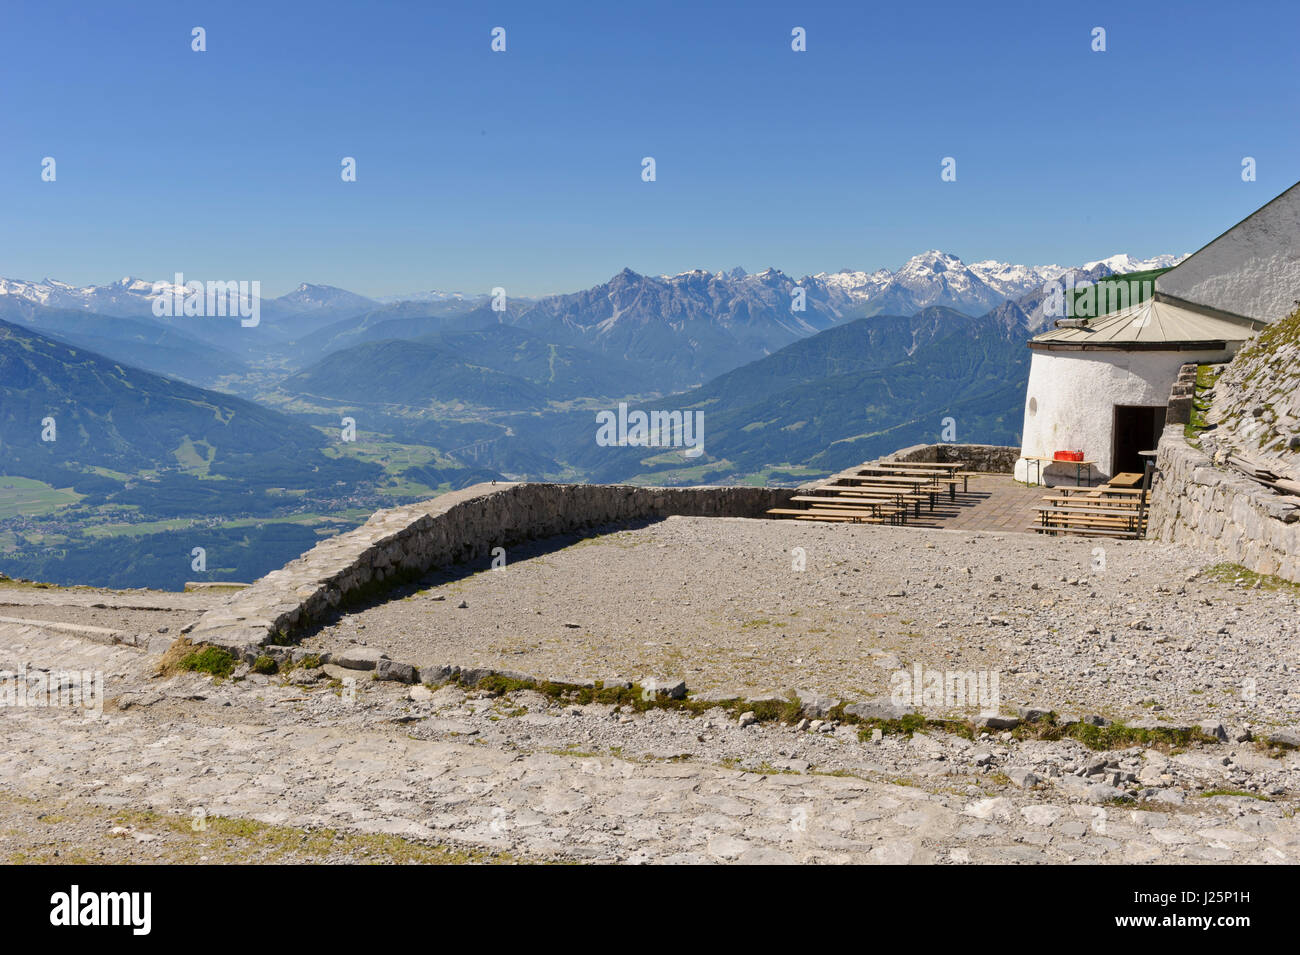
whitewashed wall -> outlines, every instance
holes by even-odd
[[[1293,310],[1300,283],[1300,186],[1298,184],[1156,280],[1156,290],[1183,299],[1268,322],[1283,318]]]
[[[1083,450],[1085,458],[1097,461],[1093,476],[1112,476],[1112,431],[1115,405],[1166,406],[1172,386],[1183,363],[1222,360],[1230,356],[1229,351],[1062,351],[1050,352],[1035,350],[1032,356],[1023,427],[1021,457],[1016,463],[1015,478],[1024,481],[1037,476],[1037,465],[1026,461],[1025,456],[1050,456],[1057,450]],[[1049,484],[1074,484],[1076,469],[1074,463],[1063,462],[1043,466],[1043,480]]]

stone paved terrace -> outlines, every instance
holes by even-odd
[[[1042,497],[1050,491],[1042,487],[1028,487],[1015,481],[1011,475],[995,474],[979,474],[970,476],[965,492],[957,489],[955,502],[943,497],[937,501],[933,513],[923,508],[920,520],[911,519],[911,523],[919,526],[958,530],[983,530],[1027,533],[1029,526],[1037,520],[1036,508],[1042,504]]]
[[[454,666],[504,670],[557,681],[681,679],[693,693],[757,696],[810,688],[848,702],[890,696],[892,675],[913,668],[999,672],[1003,706],[1043,706],[1066,714],[1099,713],[1113,720],[1177,720],[1191,726],[1211,717],[1259,726],[1288,726],[1296,717],[1290,674],[1300,669],[1298,591],[1246,590],[1200,574],[1212,559],[1186,548],[1145,541],[1105,541],[1016,533],[749,519],[677,517],[589,538],[557,538],[507,549],[501,570],[485,558],[435,572],[383,602],[342,614],[303,641],[305,649],[339,654],[367,647],[423,669]],[[806,570],[793,569],[801,552]]]
[[[0,671],[38,681],[47,673],[101,671],[105,677],[103,712],[97,716],[58,706],[11,706],[0,723],[0,862],[367,862],[438,858],[437,847],[510,853],[512,858],[627,862],[1140,863],[1285,863],[1300,860],[1300,752],[1271,753],[1246,741],[1093,751],[1074,740],[1020,740],[1005,732],[971,739],[936,731],[861,738],[855,725],[744,723],[719,707],[700,714],[582,704],[519,689],[501,696],[450,685],[437,689],[360,678],[341,690],[330,666],[267,676],[243,669],[224,681],[193,673],[156,675],[167,633],[145,647],[108,646],[32,622],[0,623]],[[973,614],[1024,601],[1025,567],[995,560],[1005,535],[781,525],[776,522],[721,520],[713,526],[795,530],[811,548],[807,581],[825,580],[828,596],[795,590],[776,568],[734,536],[681,556],[652,542],[621,552],[620,534],[550,553],[642,557],[638,599],[608,593],[600,622],[650,622],[654,580],[673,588],[687,559],[704,579],[729,558],[765,588],[774,613],[796,595],[821,613],[837,605],[863,620],[860,657],[889,626],[860,603],[899,576],[917,576],[925,559],[974,574],[960,601]],[[1151,597],[1150,630],[1128,630],[1121,613],[1091,637],[1085,625],[1119,594],[1101,584],[1058,581],[1079,558],[1061,543],[1020,535],[1031,545],[1062,544],[1066,551],[1034,553],[1075,645],[1073,668],[1087,693],[1132,678],[1125,657],[1139,656],[1139,673],[1176,684],[1184,670],[1214,702],[1219,684],[1269,667],[1232,656],[1235,646],[1294,669],[1295,632],[1280,632],[1278,646],[1259,645],[1267,612],[1296,613],[1280,596],[1209,579],[1190,582],[1188,596],[1140,589],[1133,568],[1181,564],[1129,541],[1110,555],[1115,580]],[[171,626],[190,596],[11,588],[4,594],[9,611],[56,616],[94,609],[97,623],[117,625],[119,612],[156,614],[156,631]],[[827,661],[825,634],[782,641],[784,627],[740,626],[750,642],[790,650],[789,677],[809,677],[811,663]],[[456,617],[462,645],[496,630],[485,592],[439,606]],[[711,614],[704,591],[677,596],[678,624],[664,637],[691,660],[690,622]],[[514,556],[509,571],[478,573],[479,584],[514,587],[518,614],[529,604],[519,572],[549,559]],[[983,645],[1017,646],[1036,631],[1017,618],[1009,627],[985,621]],[[1183,597],[1223,620],[1233,635],[1214,637],[1213,620],[1172,618]],[[880,544],[869,564],[848,568],[844,540]],[[399,600],[407,627],[428,617],[428,604]],[[1180,666],[1147,657],[1204,643]],[[1285,700],[1286,683],[1261,678],[1258,696]],[[574,600],[542,621],[564,621],[587,610]],[[908,587],[907,620],[926,595]],[[579,598],[603,582],[570,580]],[[395,638],[372,621],[364,639]],[[671,519],[658,529],[684,528],[692,519]],[[1205,667],[1216,655],[1227,671]]]

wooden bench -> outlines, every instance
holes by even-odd
[[[873,482],[868,484],[848,485],[820,485],[816,490],[841,494],[858,495],[890,495],[929,500],[933,503],[934,498],[942,491],[937,488],[912,484],[897,484],[881,482]]]
[[[957,482],[962,481],[962,492],[966,491],[966,478],[954,477],[951,471],[920,468],[897,468],[876,464],[868,464],[858,468],[857,477],[849,478],[853,481],[865,481],[865,479],[885,479],[885,481],[900,481],[920,486],[925,485],[934,485],[938,487],[948,484],[948,495],[950,500],[957,500]]]
[[[867,507],[880,514],[897,514],[900,522],[905,521],[908,508],[914,509],[919,518],[920,500],[912,496],[887,495],[871,496],[857,495],[853,496],[831,495],[798,495],[791,498],[792,502],[805,504],[810,507],[825,508],[846,508]]]
[[[911,485],[879,485],[844,487],[833,485],[817,489],[833,491],[837,496],[850,497],[888,497],[913,503],[916,515],[920,516],[920,505],[923,500],[929,503],[929,510],[933,511],[938,490],[930,488],[921,488]]]
[[[1114,506],[1104,499],[1083,500],[1077,497],[1058,496],[1045,498],[1050,506],[1038,508],[1039,522],[1034,529],[1046,532],[1093,533],[1129,537],[1139,537],[1144,533],[1145,515],[1141,506]]]
[[[855,507],[869,508],[876,512],[883,513],[887,511],[905,511],[907,505],[893,497],[881,497],[826,495],[805,495],[794,495],[790,500],[794,502],[805,503],[816,506]]]
[[[1122,539],[1134,539],[1135,535],[1130,531],[1122,529],[1113,529],[1091,526],[1081,526],[1069,527],[1061,525],[1030,524],[1027,529],[1040,533],[1052,535],[1067,534],[1073,536],[1083,536],[1088,537],[1097,536],[1110,537]]]
[[[803,520],[820,520],[840,522],[883,524],[889,522],[889,518],[876,516],[863,510],[852,510],[838,511],[827,509],[802,509],[775,508],[767,510],[767,514]]]
[[[1051,489],[1054,494],[1068,495],[1072,497],[1093,498],[1109,497],[1113,499],[1124,498],[1138,498],[1145,492],[1140,488],[1113,487],[1106,485],[1101,485],[1096,487],[1082,487],[1060,486]]]
[[[958,479],[938,474],[927,476],[914,472],[905,474],[873,467],[860,470],[856,476],[847,477],[840,480],[872,484],[910,484],[919,488],[932,486],[938,489],[947,484],[951,500],[955,500],[955,490]]]
[[[903,469],[907,471],[916,471],[920,473],[933,472],[946,473],[949,478],[962,478],[964,494],[968,489],[968,480],[972,473],[961,470],[966,466],[967,462],[944,463],[932,462],[910,462],[884,461],[882,465]]]

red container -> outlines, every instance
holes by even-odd
[[[1084,455],[1082,451],[1058,450],[1054,452],[1054,460],[1063,461],[1079,462],[1084,460]]]

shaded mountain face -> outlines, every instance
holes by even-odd
[[[475,330],[499,324],[498,315],[489,309],[461,301],[430,303],[404,301],[367,310],[359,314],[335,321],[291,341],[275,345],[272,352],[290,368],[304,368],[330,353],[364,343],[394,339],[414,339],[441,332]]]
[[[595,420],[567,422],[565,436],[574,464],[598,481],[674,481],[674,472],[690,466],[698,471],[679,482],[724,481],[782,466],[803,465],[828,473],[908,444],[939,441],[945,418],[954,418],[958,440],[1015,444],[1018,440],[1029,359],[1026,326],[1015,316],[997,312],[974,318],[944,308],[931,308],[912,316],[878,316],[856,320],[795,343],[778,352],[723,375],[700,388],[642,405],[643,410],[704,412],[704,455],[694,460],[661,448],[600,447],[594,440]]]
[[[200,385],[209,385],[224,377],[241,375],[248,369],[230,352],[186,334],[178,328],[147,318],[128,318],[107,316],[79,309],[43,306],[21,299],[0,296],[0,319],[26,326],[39,333],[148,371]]]
[[[330,354],[320,362],[282,382],[280,388],[293,396],[339,400],[365,405],[379,403],[424,409],[443,404],[474,406],[487,409],[519,410],[544,406],[546,400],[543,391],[522,380],[470,362],[450,348],[429,342],[390,340],[363,344]]]
[[[131,319],[161,324],[189,338],[196,339],[240,355],[261,355],[270,344],[306,335],[334,321],[377,307],[375,301],[332,286],[304,284],[282,297],[258,300],[258,319],[255,326],[243,325],[239,317],[214,316],[194,317],[155,315],[154,305],[159,292],[169,295],[180,291],[178,286],[128,277],[108,285],[79,288],[48,279],[39,283],[0,279],[0,311],[13,315],[24,309],[29,317],[42,307],[84,312],[111,319]],[[119,339],[114,321],[107,321],[95,336],[100,343]]]
[[[268,325],[268,331],[280,338],[295,338],[318,330],[340,319],[360,314],[376,307],[377,303],[370,299],[332,286],[303,283],[292,292],[277,298],[263,301],[261,319]]]
[[[129,366],[7,322],[0,322],[0,460],[4,473],[30,477],[63,486],[122,492],[139,472],[198,471],[217,479],[204,482],[214,497],[237,490],[245,481],[280,483],[287,486],[312,486],[337,480],[361,480],[375,469],[350,461],[337,461],[320,453],[325,439],[312,427],[249,401],[205,390]],[[110,479],[94,473],[97,467],[129,477]]]
[[[639,364],[599,355],[574,346],[556,344],[530,332],[507,325],[496,324],[479,330],[443,332],[411,339],[391,339],[367,342],[336,351],[280,383],[279,389],[288,395],[348,401],[363,405],[386,404],[421,410],[441,404],[475,406],[488,410],[542,410],[548,401],[590,397],[616,397],[647,390],[651,377]],[[377,331],[409,328],[412,323],[399,321],[378,324]]]

